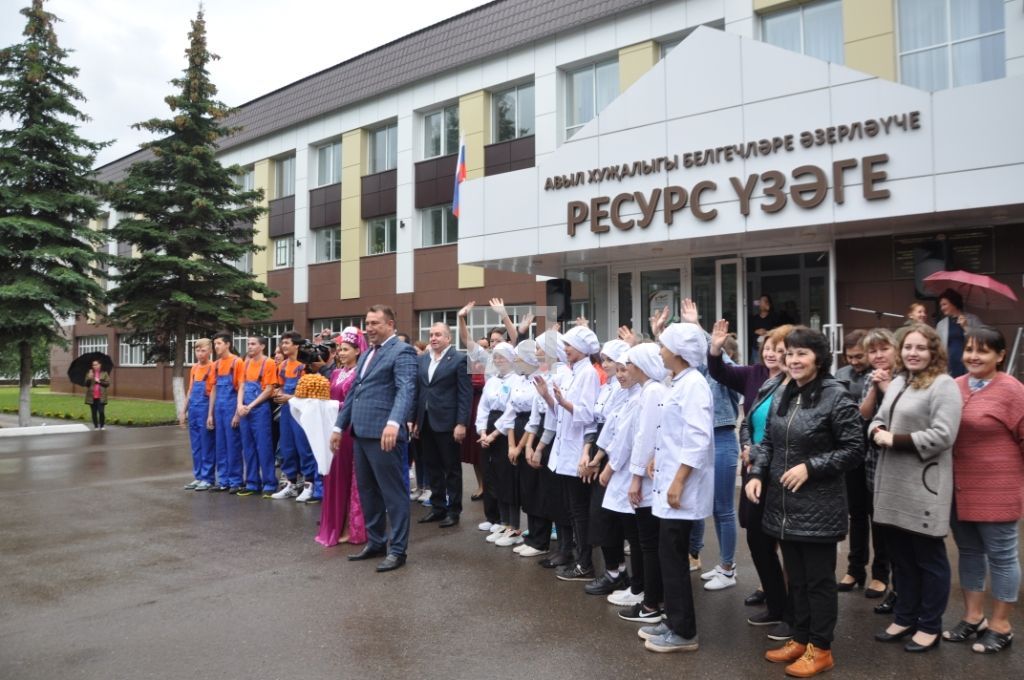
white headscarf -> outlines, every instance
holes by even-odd
[[[573,326],[563,337],[563,341],[571,346],[579,352],[588,356],[596,354],[600,351],[601,347],[600,343],[596,335],[592,330],[585,326]]]
[[[659,347],[654,343],[643,343],[632,347],[626,352],[625,361],[635,365],[649,377],[657,382],[662,382],[668,373],[662,360]]]
[[[539,366],[539,360],[536,354],[537,348],[537,343],[533,340],[526,339],[518,343],[515,349],[518,359],[533,367]]]
[[[492,348],[492,355],[497,356],[502,356],[511,364],[515,361],[516,355],[516,350],[512,345],[506,342],[500,342]]]
[[[601,353],[606,356],[612,361],[616,363],[625,363],[625,356],[629,349],[629,345],[625,342],[616,338],[605,343],[601,349]]]
[[[681,357],[689,366],[697,368],[707,363],[708,344],[704,331],[694,323],[675,323],[668,326],[662,333],[659,339],[664,346],[677,356]]]
[[[547,358],[547,362],[550,364],[554,363],[553,359],[566,364],[568,360],[563,345],[564,340],[562,335],[554,331],[547,331],[537,336],[536,341],[537,345],[541,348]]]

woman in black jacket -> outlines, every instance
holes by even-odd
[[[798,677],[810,677],[834,667],[831,650],[838,609],[836,577],[836,544],[844,538],[848,528],[844,473],[863,462],[863,436],[859,412],[843,386],[828,375],[831,356],[826,338],[820,332],[798,326],[786,336],[786,363],[792,380],[772,406],[764,438],[752,451],[753,462],[745,491],[752,503],[764,502],[763,532],[779,538],[793,606],[794,637],[782,647],[765,653],[769,661],[788,664],[786,674]]]

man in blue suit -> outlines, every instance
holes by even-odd
[[[424,523],[439,521],[441,529],[458,525],[462,507],[462,482],[461,447],[471,417],[472,403],[472,386],[467,367],[467,356],[451,347],[451,330],[445,323],[436,323],[430,327],[430,348],[418,358],[418,402],[413,432],[419,437],[421,458],[428,471],[431,484],[431,511],[418,521]]]
[[[385,305],[373,305],[366,314],[365,331],[370,347],[360,358],[356,367],[357,377],[338,416],[331,440],[332,449],[338,449],[343,431],[351,425],[358,488],[365,519],[368,539],[364,550],[347,558],[352,561],[384,557],[375,570],[383,573],[405,565],[410,518],[406,464],[409,434],[406,425],[412,418],[416,404],[416,354],[412,347],[395,337],[395,318],[393,310]]]

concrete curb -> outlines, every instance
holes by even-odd
[[[8,427],[0,428],[0,438],[5,437],[28,436],[50,434],[77,433],[90,431],[90,428],[83,424],[62,424],[60,425],[45,425],[22,427]]]

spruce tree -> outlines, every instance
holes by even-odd
[[[148,357],[158,361],[173,360],[173,390],[180,411],[182,405],[186,338],[189,333],[237,327],[246,321],[267,318],[274,307],[265,299],[274,294],[251,274],[238,270],[232,262],[261,249],[253,245],[253,223],[266,209],[257,206],[263,191],[244,191],[235,180],[243,172],[239,166],[224,167],[217,158],[218,142],[238,130],[222,124],[230,110],[215,98],[217,92],[206,66],[218,57],[208,51],[204,16],[201,8],[191,26],[184,76],[171,81],[177,91],[164,99],[173,113],[169,119],[154,118],[133,126],[154,133],[159,139],[141,145],[152,157],[132,164],[123,179],[111,185],[108,195],[112,207],[122,216],[110,233],[118,242],[132,244],[138,253],[133,258],[116,258],[115,286],[108,294],[114,309],[108,320],[138,335],[153,334]]]
[[[105,145],[88,141],[78,135],[78,124],[88,120],[75,103],[85,101],[81,92],[72,84],[79,70],[67,63],[68,51],[60,47],[54,28],[58,18],[43,9],[43,0],[33,0],[32,5],[20,11],[27,19],[23,42],[0,50],[0,121],[7,117],[0,132],[0,347],[18,347],[20,396],[19,425],[29,425],[31,412],[30,399],[33,374],[33,348],[42,343],[65,343],[60,323],[78,314],[96,310],[104,295],[101,284],[103,256],[95,248],[106,241],[106,235],[90,229],[87,222],[98,215],[97,187],[92,174],[95,155]]]

